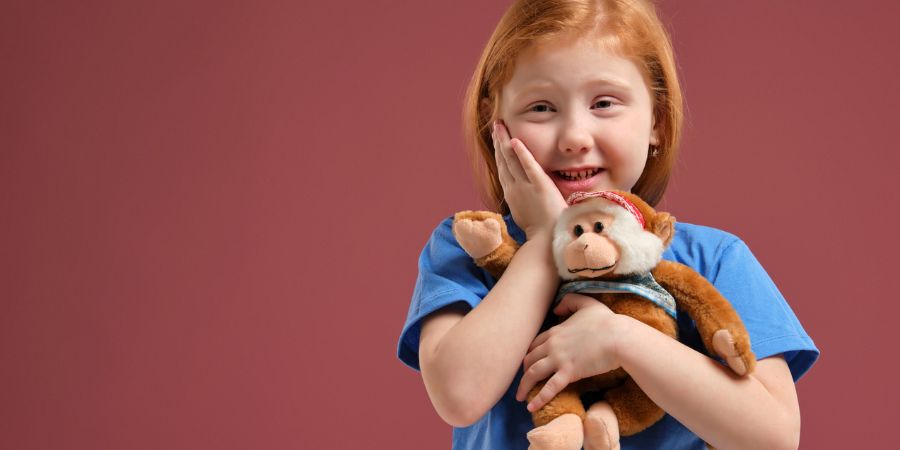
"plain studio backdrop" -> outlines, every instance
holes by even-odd
[[[3,1],[0,10],[0,449],[406,449],[449,448],[451,430],[432,409],[419,375],[396,360],[396,345],[415,281],[417,256],[435,225],[457,210],[480,208],[463,150],[460,119],[462,93],[482,48],[508,1],[359,1],[341,2],[135,0],[71,2]],[[667,1],[660,3],[662,18],[673,34],[688,110],[682,154],[662,208],[684,221],[722,228],[743,238],[778,285],[823,355],[798,386],[803,421],[802,448],[896,448],[896,315],[900,314],[896,293],[898,124],[898,2]]]

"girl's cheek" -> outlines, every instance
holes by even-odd
[[[536,161],[542,168],[546,169],[546,165],[548,164],[549,157],[547,149],[548,147],[548,141],[533,137],[521,136],[519,138],[530,152]]]
[[[517,138],[522,141],[525,145],[537,158],[538,154],[543,154],[552,139],[552,134],[550,130],[544,129],[538,124],[526,124],[516,127],[515,132],[511,134],[512,137]]]

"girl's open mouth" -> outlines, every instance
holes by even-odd
[[[586,179],[592,177],[597,174],[603,169],[599,168],[593,168],[595,169],[590,169],[575,171],[554,171],[555,174],[564,179],[570,181],[577,181]]]
[[[596,183],[598,179],[606,170],[602,168],[594,168],[575,171],[551,171],[552,178],[555,183],[565,195],[578,191],[589,191]]]

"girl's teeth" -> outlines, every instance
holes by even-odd
[[[572,180],[577,180],[584,179],[595,174],[599,169],[592,169],[594,170],[572,171],[561,171],[559,172],[564,178]]]

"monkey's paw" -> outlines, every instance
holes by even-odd
[[[583,427],[581,418],[575,414],[563,414],[545,425],[536,428],[527,433],[527,438],[530,443],[529,450],[580,450],[582,447],[584,435]]]
[[[484,211],[468,211],[455,214],[453,225],[453,232],[461,246],[472,258],[477,259],[488,255],[500,246],[502,242],[502,217],[495,213]]]
[[[594,403],[587,412],[584,422],[584,450],[620,450],[620,441],[617,418],[611,407],[606,401]]]
[[[749,348],[749,342],[744,342],[739,346],[728,329],[720,329],[713,334],[713,347],[716,352],[738,376],[743,376],[752,372],[755,366],[755,357],[753,353]],[[743,350],[739,347],[745,348]]]

